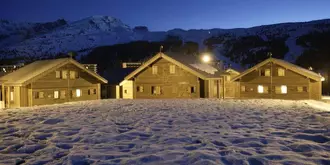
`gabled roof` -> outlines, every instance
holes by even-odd
[[[234,74],[239,75],[240,73],[240,72],[232,68],[229,68],[224,71],[230,74]]]
[[[82,65],[76,61],[72,59],[68,58],[59,58],[61,59],[42,60],[34,62],[23,67],[15,71],[4,76],[0,77],[0,81],[6,84],[24,85],[29,83],[39,78],[45,74],[51,72],[64,65],[70,63],[85,71],[87,73],[94,77],[103,83],[107,83],[107,80],[106,80],[97,74],[87,69]]]
[[[225,75],[229,74],[224,72],[223,71],[208,64],[199,62],[195,56],[175,53],[165,53],[167,54],[161,53],[159,53],[154,56],[148,60],[142,65],[127,76],[126,75],[125,80],[129,80],[130,79],[142,71],[157,60],[162,58],[166,60],[171,62],[181,68],[195,75],[200,78],[204,79],[219,78],[224,75]]]
[[[251,68],[245,71],[236,77],[231,80],[234,81],[240,78],[257,69],[260,67],[261,67],[270,62],[272,62],[279,65],[296,73],[307,77],[316,81],[321,81],[322,77],[322,76],[317,73],[314,72],[296,65],[280,59],[273,58],[269,58]]]

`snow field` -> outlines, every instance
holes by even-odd
[[[102,100],[70,103],[66,104],[4,110],[0,111],[0,164],[131,164],[249,164],[253,165],[266,164],[330,164],[330,111],[325,111],[326,103],[322,104],[322,108],[315,107],[321,102],[310,101],[255,100],[177,99],[179,100]]]

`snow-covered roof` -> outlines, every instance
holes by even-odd
[[[205,72],[210,74],[214,74],[219,71],[219,70],[207,64],[201,63],[193,63],[195,64],[191,64],[189,65],[197,69]]]
[[[233,79],[233,81],[234,81],[242,77],[256,69],[270,62],[272,62],[290,70],[296,73],[307,77],[316,81],[320,81],[322,80],[322,76],[319,74],[309,70],[296,65],[286,61],[279,59],[273,58],[269,58],[260,63],[245,71]]]
[[[124,78],[127,80],[132,78],[135,75],[142,71],[145,68],[150,65],[155,61],[161,58],[163,58],[177,65],[182,68],[199,77],[203,79],[214,78],[222,78],[220,77],[224,75],[228,75],[230,74],[225,72],[221,69],[215,67],[209,64],[203,63],[201,63],[199,59],[195,56],[193,55],[189,55],[181,53],[178,53],[169,52],[165,53],[159,53],[154,56],[148,60],[142,65],[130,74]]]
[[[107,83],[107,80],[106,80],[97,74],[91,71],[90,71],[74,60],[69,58],[59,58],[61,59],[41,60],[37,61],[27,65],[21,68],[2,77],[0,77],[0,81],[7,84],[16,84],[18,85],[23,84],[32,79],[48,71],[51,71],[68,63],[71,63],[82,69],[86,72],[95,77],[104,83]]]

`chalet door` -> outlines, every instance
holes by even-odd
[[[189,90],[189,85],[187,84],[179,84],[178,87],[178,97],[185,98],[189,97],[189,92],[188,94]]]
[[[205,80],[199,79],[199,84],[200,94],[200,98],[205,98]]]
[[[32,95],[33,97],[32,93],[32,89],[28,89],[28,106],[32,106],[32,100],[33,98]]]
[[[220,84],[219,80],[214,80],[213,87],[213,97],[216,98],[220,98]]]

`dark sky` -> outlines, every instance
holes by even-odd
[[[0,18],[21,21],[52,21],[59,18],[63,18],[71,21],[94,15],[104,15],[116,17],[120,19],[125,23],[131,26],[144,25],[153,31],[157,30],[167,30],[175,28],[190,29],[225,28],[249,27],[259,25],[286,22],[306,21],[318,19],[330,18],[330,0],[168,0],[164,1],[158,0],[0,0]]]

